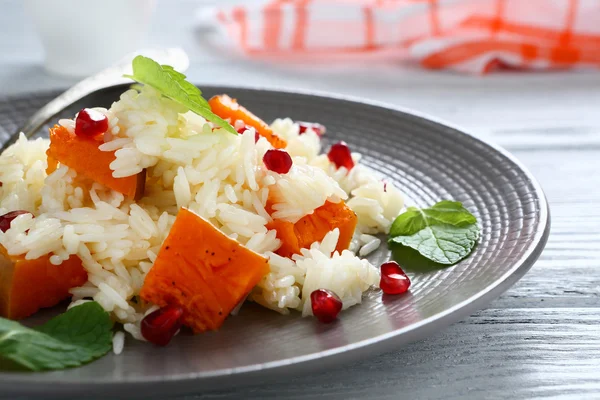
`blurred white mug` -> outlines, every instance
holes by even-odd
[[[79,77],[92,74],[117,61],[127,54],[136,50],[147,31],[154,8],[157,0],[25,0],[24,4],[40,36],[45,52],[45,67],[51,73]]]

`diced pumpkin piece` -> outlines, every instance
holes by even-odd
[[[145,300],[163,307],[167,305],[177,305],[184,308],[183,323],[193,329],[195,333],[218,329],[236,305],[245,298],[250,291],[269,270],[268,260],[238,243],[221,232],[210,223],[189,210],[181,208],[168,236],[165,240],[153,265],[146,277],[141,292],[141,297]]]
[[[290,257],[294,254],[299,254],[301,248],[309,248],[312,243],[323,240],[326,234],[335,228],[339,228],[340,232],[340,236],[337,245],[336,250],[341,252],[349,247],[355,229],[357,224],[357,215],[342,201],[338,203],[327,202],[322,206],[316,209],[313,213],[298,220],[295,224],[284,220],[275,219],[267,225],[267,229],[275,229],[277,232],[277,236],[281,241],[283,245],[275,252],[283,257]]]
[[[48,161],[48,174],[56,168],[56,162],[66,165],[89,179],[104,185],[131,198],[140,199],[143,195],[145,186],[146,174],[145,170],[136,175],[115,179],[109,166],[116,158],[114,151],[103,152],[98,148],[102,143],[101,139],[82,137],[72,134],[64,127],[56,125],[50,129],[50,145],[47,151]]]
[[[233,99],[227,95],[220,95],[214,96],[208,101],[213,113],[224,119],[230,119],[232,124],[239,120],[243,121],[246,126],[253,127],[258,133],[260,135],[268,140],[274,148],[285,148],[287,144],[286,141],[275,135],[268,124],[238,103],[236,99]]]
[[[42,308],[50,307],[71,296],[69,289],[83,285],[88,279],[87,273],[78,257],[73,255],[60,265],[54,265],[49,262],[50,255],[46,255],[33,260],[27,260],[22,256],[10,256],[4,247],[0,245],[0,316],[11,319],[20,319],[30,316]]]

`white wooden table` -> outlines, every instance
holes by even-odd
[[[505,398],[600,399],[600,73],[552,73],[536,74],[508,73],[482,78],[407,69],[394,65],[323,64],[310,59],[301,65],[271,65],[223,52],[208,51],[202,43],[203,33],[196,29],[193,15],[198,5],[209,1],[161,1],[147,46],[183,46],[193,59],[189,75],[195,83],[247,84],[320,90],[361,96],[423,111],[457,124],[510,150],[536,175],[545,190],[551,205],[553,228],[547,247],[531,271],[515,286],[484,310],[434,336],[387,354],[357,363],[279,383],[261,384],[248,388],[196,395],[186,399],[353,399],[462,399]],[[42,68],[42,50],[18,0],[0,0],[0,95],[68,87],[73,80],[47,76]]]

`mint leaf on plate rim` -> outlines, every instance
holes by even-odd
[[[443,200],[428,208],[422,209],[415,207],[410,207],[396,218],[391,227],[389,243],[395,243],[413,248],[426,258],[439,264],[452,265],[460,261],[470,254],[480,236],[480,229],[476,217],[472,214],[459,202],[447,200]]]
[[[479,237],[480,232],[477,224],[471,224],[465,227],[459,227],[447,224],[437,224],[428,226],[414,234],[409,236],[397,236],[391,239],[392,242],[413,248],[425,257],[439,264],[452,265],[460,261],[470,254]]]

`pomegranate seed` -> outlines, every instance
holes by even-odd
[[[75,132],[77,136],[93,137],[108,131],[108,118],[102,113],[93,109],[83,108],[78,114],[76,120]]]
[[[318,123],[313,123],[300,121],[298,122],[299,128],[299,134],[301,135],[307,131],[309,129],[311,129],[320,137],[324,135],[326,131],[326,127],[325,126]]]
[[[390,261],[381,265],[381,274],[380,287],[385,294],[395,295],[405,293],[409,288],[411,284],[410,279],[396,262]]]
[[[354,167],[354,163],[349,147],[343,140],[333,145],[329,151],[327,155],[330,161],[334,163],[338,169],[344,167],[349,171]]]
[[[0,229],[2,232],[6,232],[10,227],[12,221],[18,216],[24,214],[30,214],[30,212],[23,210],[15,210],[17,211],[12,211],[0,216]]]
[[[290,156],[286,151],[278,149],[270,149],[264,154],[263,161],[266,167],[270,170],[277,173],[284,174],[288,173],[291,168],[292,164],[292,160]]]
[[[335,320],[342,308],[343,304],[338,295],[331,291],[326,289],[317,289],[311,293],[310,297],[312,310],[314,315],[320,322],[329,323]]]
[[[182,321],[183,309],[178,306],[169,305],[151,313],[142,319],[141,324],[141,332],[143,337],[150,342],[159,346],[165,346],[170,342],[174,335],[178,332],[182,325]]]
[[[237,129],[238,134],[243,134],[247,129],[247,128],[245,125]]]
[[[255,143],[257,143],[260,138],[260,134],[256,131],[255,132]]]

